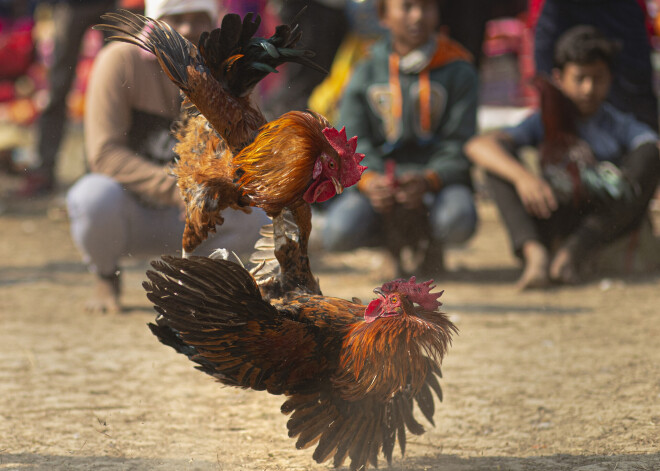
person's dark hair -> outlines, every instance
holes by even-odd
[[[580,25],[572,28],[563,33],[559,38],[555,46],[554,57],[554,67],[563,70],[568,63],[574,63],[578,65],[584,65],[591,64],[600,60],[606,63],[611,70],[613,67],[617,56],[621,48],[618,42],[608,39],[596,27],[585,25]]]

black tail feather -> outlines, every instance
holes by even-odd
[[[186,70],[188,66],[202,65],[190,51],[195,46],[180,35],[167,23],[145,17],[120,8],[117,13],[106,13],[100,17],[104,20],[114,22],[118,24],[95,24],[94,29],[121,33],[121,36],[112,36],[107,40],[115,40],[136,45],[146,51],[155,55],[172,81],[184,91],[188,91],[187,81],[188,75]]]
[[[149,323],[148,326],[153,334],[158,338],[161,343],[174,349],[176,352],[184,355],[197,364],[196,368],[210,375],[215,375],[215,370],[213,364],[208,361],[202,356],[198,352],[195,348],[185,343],[176,331],[167,325],[160,325],[157,319],[156,324]]]

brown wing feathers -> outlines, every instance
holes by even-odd
[[[203,356],[207,373],[217,377],[224,383],[261,390],[266,389],[273,394],[308,392],[319,387],[313,378],[318,373],[325,377],[322,343],[318,341],[318,328],[312,323],[299,321],[296,316],[285,309],[278,309],[262,299],[259,289],[251,275],[239,265],[229,261],[195,257],[188,259],[164,256],[162,260],[151,263],[154,269],[147,272],[148,280],[143,285],[160,316],[155,320],[158,327],[173,330],[175,337],[194,349],[194,354]],[[172,335],[159,335],[160,330],[155,328],[154,333],[165,343],[201,364],[179,345],[172,345]]]
[[[123,33],[110,38],[136,45],[155,55],[166,74],[180,88],[220,135],[227,141],[232,153],[236,153],[251,141],[258,128],[267,122],[261,112],[252,107],[247,96],[232,95],[227,89],[227,83],[218,81],[195,45],[180,35],[166,23],[141,16],[122,9],[119,13],[108,13],[101,17],[106,20],[116,21],[118,25],[103,24],[95,26],[96,29],[106,30]]]
[[[198,364],[197,368],[227,384],[289,395],[280,409],[291,416],[287,424],[290,437],[297,437],[296,448],[304,448],[317,445],[313,458],[320,463],[334,456],[334,466],[339,466],[350,457],[352,470],[365,469],[368,464],[375,466],[381,449],[388,462],[392,460],[393,449],[397,440],[403,454],[406,450],[406,433],[421,434],[425,430],[414,417],[413,411],[415,402],[429,422],[433,423],[434,401],[433,390],[441,401],[442,395],[436,376],[440,376],[440,370],[427,358],[430,365],[425,382],[414,398],[409,389],[399,390],[388,402],[369,396],[346,400],[332,386],[332,370],[336,368],[337,344],[332,342],[331,331],[337,333],[338,326],[351,322],[352,315],[346,315],[339,325],[325,323],[335,308],[321,297],[305,296],[288,303],[291,313],[279,310],[262,299],[256,282],[242,267],[232,262],[196,257],[181,259],[167,256],[151,265],[155,268],[147,273],[149,281],[143,284],[160,317],[150,327],[163,343],[186,355]],[[313,320],[313,311],[303,315],[301,310],[311,304],[318,305],[319,327]],[[269,345],[264,353],[256,345],[264,342]],[[348,301],[341,301],[341,310],[346,311]]]

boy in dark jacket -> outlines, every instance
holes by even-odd
[[[383,237],[397,222],[387,225],[388,218],[398,219],[399,231],[404,219],[393,215],[395,206],[422,214],[417,226],[430,225],[430,248],[424,268],[439,271],[443,244],[464,242],[475,232],[476,214],[471,188],[470,165],[462,150],[464,143],[475,133],[477,101],[477,75],[468,52],[455,42],[435,32],[440,17],[436,0],[382,0],[378,5],[380,20],[390,34],[374,46],[370,57],[357,66],[341,101],[340,122],[347,127],[347,132],[359,135],[358,151],[365,154],[364,162],[368,167],[356,191],[348,191],[329,208],[324,235],[325,248],[332,250],[347,250],[363,245],[383,243]]]
[[[545,127],[539,112],[534,113],[517,126],[503,132],[475,137],[465,146],[468,157],[488,171],[488,182],[510,236],[514,252],[524,260],[524,269],[517,285],[522,289],[547,286],[552,281],[571,284],[579,281],[580,270],[594,250],[631,231],[639,225],[660,177],[660,160],[656,133],[647,125],[618,110],[605,101],[610,89],[616,46],[592,26],[576,26],[562,35],[555,46],[554,82],[575,107],[577,113],[576,128],[578,137],[586,144],[590,164],[580,166],[578,175],[546,174],[549,181],[533,173],[517,159],[516,152],[520,147],[544,144]],[[584,196],[579,202],[565,198],[567,184],[575,196],[577,187]],[[561,244],[552,254],[557,239]]]

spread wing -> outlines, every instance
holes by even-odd
[[[198,257],[187,259],[164,256],[162,260],[151,263],[154,269],[147,272],[149,280],[144,286],[159,315],[155,324],[149,324],[152,331],[162,342],[187,356],[199,365],[197,368],[215,377],[224,384],[267,391],[273,394],[298,394],[318,390],[324,382],[328,382],[338,360],[341,337],[335,330],[350,319],[331,315],[341,307],[319,299],[308,300],[316,308],[314,312],[319,318],[315,320],[301,310],[301,301],[276,307],[263,299],[253,278],[244,268],[234,262]]]
[[[102,19],[114,22],[118,25],[101,24],[94,27],[97,29],[121,33],[110,38],[136,45],[155,56],[163,70],[226,141],[233,153],[237,153],[251,141],[255,133],[266,121],[261,112],[252,106],[248,96],[235,95],[216,78],[223,76],[217,71],[220,67],[216,62],[212,63],[213,71],[196,46],[179,34],[165,22],[152,19],[124,10],[118,12],[103,14]],[[224,61],[222,67],[230,71],[236,56]],[[222,30],[216,30],[220,36]]]
[[[340,466],[349,457],[351,470],[363,470],[370,464],[377,467],[380,452],[390,463],[396,442],[404,455],[408,433],[421,435],[425,429],[414,417],[415,403],[432,425],[435,405],[432,392],[442,401],[442,393],[438,380],[441,371],[430,359],[424,384],[414,396],[409,387],[403,387],[387,400],[368,394],[353,398],[344,397],[332,380],[337,376],[342,340],[349,326],[362,316],[365,306],[348,301],[315,295],[297,295],[270,303],[264,300],[254,279],[243,267],[230,261],[196,257],[185,259],[166,256],[160,261],[153,262],[144,286],[159,315],[150,328],[160,341],[197,363],[197,368],[228,385],[267,391],[273,394],[284,394],[288,397],[280,409],[291,416],[287,423],[289,437],[297,438],[296,448],[305,448],[316,445],[313,457],[319,463],[332,458],[335,466]]]
[[[254,37],[261,21],[260,16],[249,12],[242,20],[239,15],[230,13],[223,17],[221,28],[202,34],[199,44],[201,54],[214,75],[233,96],[244,96],[250,93],[256,84],[270,73],[277,73],[276,67],[286,62],[293,62],[301,64],[323,73],[328,72],[310,59],[315,56],[314,51],[296,48],[303,33],[296,21],[304,9],[296,16],[291,25],[277,25],[274,35],[269,38]]]

